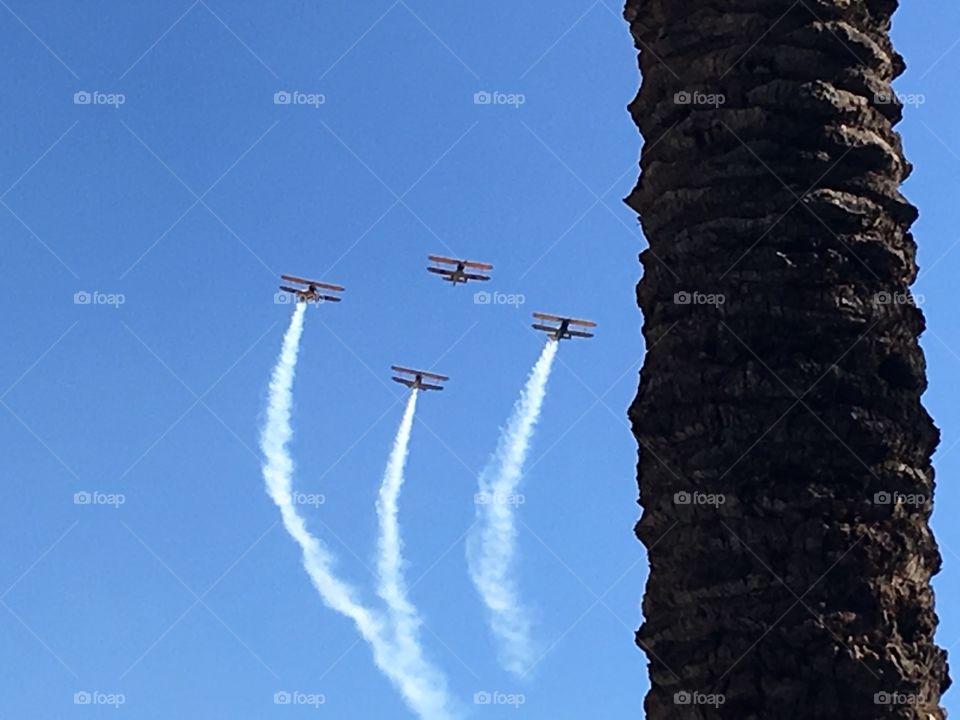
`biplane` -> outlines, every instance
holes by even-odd
[[[578,337],[583,338],[590,338],[595,337],[593,333],[570,329],[570,326],[574,326],[590,328],[594,328],[598,325],[592,321],[533,312],[533,317],[539,321],[531,325],[534,329],[546,332],[556,341]]]
[[[482,281],[487,281],[492,278],[488,275],[479,273],[469,272],[467,270],[476,270],[487,272],[493,270],[493,265],[467,260],[456,259],[433,255],[429,255],[428,259],[439,266],[428,266],[428,271],[435,274],[441,275],[445,282],[449,282],[454,286],[460,283],[464,284],[471,280]],[[456,269],[449,267],[440,267],[441,265],[452,266]]]
[[[280,290],[294,294],[300,302],[312,302],[316,303],[329,302],[340,302],[342,298],[328,293],[338,293],[343,292],[345,288],[341,286],[298,277],[289,275],[281,275],[282,280],[305,286],[300,288],[283,285],[279,286]]]
[[[393,380],[415,390],[442,390],[445,388],[438,384],[449,380],[449,377],[425,371],[412,369],[398,366],[390,366],[393,371],[404,377],[393,376]]]

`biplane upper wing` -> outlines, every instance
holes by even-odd
[[[487,271],[493,270],[494,266],[490,264],[473,261],[463,261],[464,267]]]
[[[449,377],[430,372],[408,368],[400,366],[391,366],[391,369],[396,372],[401,373],[415,375],[419,375],[423,377],[429,377],[441,381],[449,381]]]
[[[457,265],[462,261],[455,259],[442,256],[432,255],[428,255],[428,259],[433,262],[446,264]]]
[[[281,275],[281,278],[288,281],[330,290],[337,292],[342,292],[346,289],[341,286],[314,280],[288,275]]]
[[[595,322],[587,320],[557,316],[538,312],[534,312],[533,317],[542,320],[557,322],[566,322],[572,325],[576,325],[584,327],[594,327],[598,326]]]

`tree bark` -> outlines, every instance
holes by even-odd
[[[926,387],[925,361],[917,340],[925,323],[908,290],[918,274],[911,226],[918,213],[898,189],[911,170],[894,127],[903,112],[890,84],[905,69],[888,36],[895,0],[628,0],[625,13],[638,49],[643,82],[630,111],[645,140],[639,181],[626,202],[638,212],[649,246],[640,256],[644,272],[636,291],[648,349],[630,416],[638,443],[641,517],[635,532],[648,550],[650,568],[637,644],[648,654],[651,688],[644,703],[649,720],[945,718],[939,698],[949,684],[945,653],[933,641],[937,622],[930,579],[942,562],[929,526],[934,480],[931,458],[940,436],[919,398]]]

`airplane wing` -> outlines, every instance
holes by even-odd
[[[490,264],[473,261],[464,261],[464,267],[487,271],[493,270],[494,266]]]
[[[437,274],[442,275],[446,277],[451,277],[455,274],[453,270],[451,270],[444,268],[431,267],[427,267],[427,271]]]
[[[298,276],[287,275],[283,274],[285,275],[281,275],[281,278],[288,281],[307,285],[311,282],[310,280],[297,277]]]
[[[462,276],[466,279],[470,280],[483,281],[487,281],[491,279],[490,276],[468,273],[466,273]]]
[[[303,294],[306,292],[305,290],[291,287],[282,285],[278,288],[283,291],[292,293],[297,294]]]
[[[557,332],[558,328],[548,326],[540,324],[533,324],[532,326],[534,329],[546,332],[553,333]]]
[[[391,366],[391,369],[396,372],[406,374],[419,375],[436,379],[442,381],[446,381],[450,379],[449,377],[425,371],[408,368],[401,366]]]
[[[341,302],[342,298],[336,296],[326,295],[318,295],[318,299],[319,298],[326,302]]]
[[[569,324],[574,325],[585,327],[597,327],[597,323],[592,321],[587,320],[575,319],[572,318],[567,320],[569,320]]]
[[[558,316],[538,312],[534,312],[532,317],[542,320],[553,321],[558,322],[562,322],[565,318]]]
[[[424,390],[431,390],[442,391],[444,388],[438,385],[426,384],[421,383],[420,388]]]
[[[567,334],[574,337],[589,338],[594,337],[594,334],[590,333],[571,330],[567,330]]]
[[[410,388],[412,388],[415,386],[415,382],[411,380],[397,377],[392,377],[393,380]]]
[[[455,259],[442,256],[432,255],[428,255],[428,259],[434,262],[455,265],[459,264],[460,260]]]
[[[289,275],[281,275],[281,278],[288,281],[308,285],[312,285],[318,288],[322,288],[338,292],[345,291],[344,287],[337,285]]]

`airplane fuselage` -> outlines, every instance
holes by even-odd
[[[449,277],[449,281],[452,285],[461,284],[466,284],[467,280],[465,276],[465,265],[461,262]]]

